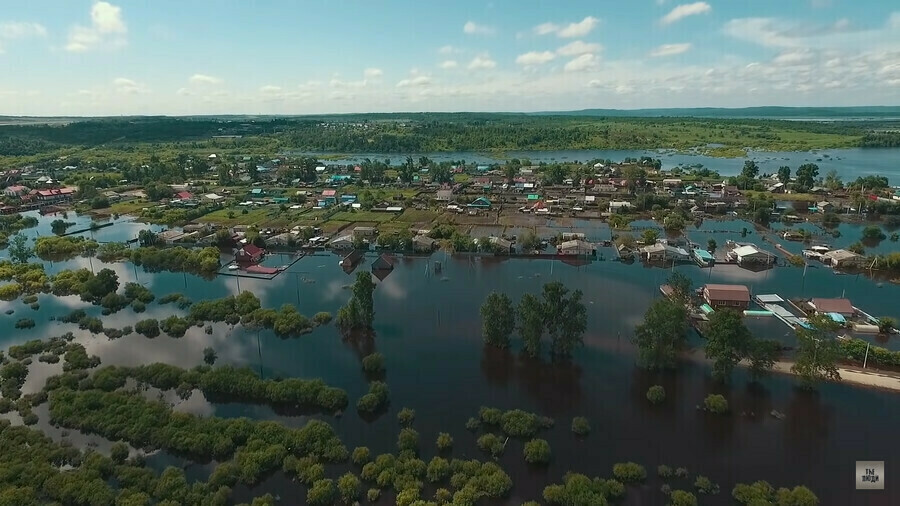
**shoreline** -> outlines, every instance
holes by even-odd
[[[826,380],[832,383],[844,383],[864,387],[900,392],[900,374],[890,372],[881,370],[869,369],[864,369],[846,366],[838,366],[838,370],[841,380]],[[783,361],[776,361],[771,370],[776,373],[797,376],[791,369],[795,362]]]

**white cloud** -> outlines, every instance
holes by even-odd
[[[461,52],[461,50],[451,45],[445,45],[438,49],[438,53],[443,55],[447,55],[454,54]]]
[[[590,53],[581,55],[571,60],[565,64],[564,69],[565,72],[579,72],[589,70],[595,68],[598,62],[598,58],[593,54]]]
[[[893,12],[890,16],[888,20],[888,27],[892,29],[900,29],[900,11],[896,12]]]
[[[539,51],[533,51],[519,55],[516,59],[516,64],[524,66],[530,66],[541,65],[552,61],[555,57],[554,53],[549,51],[537,52]]]
[[[383,74],[383,70],[376,68],[368,68],[364,70],[363,74],[366,79],[373,79],[381,77]]]
[[[330,87],[335,88],[363,88],[368,85],[368,81],[365,79],[358,81],[345,81],[336,77],[331,79],[329,83]]]
[[[591,16],[587,16],[582,21],[570,24],[558,31],[557,36],[564,38],[572,38],[583,37],[592,31],[599,23],[599,19]]]
[[[795,50],[784,52],[778,55],[773,61],[776,65],[789,66],[799,66],[812,64],[815,59],[815,55],[812,51],[802,49],[798,50]]]
[[[567,25],[561,25],[550,22],[543,23],[534,27],[533,32],[537,35],[544,35],[555,34],[559,37],[564,38],[573,38],[582,37],[588,34],[599,24],[600,20],[592,16],[588,16],[578,22],[574,22]]]
[[[491,26],[483,25],[478,24],[472,21],[469,21],[464,24],[463,31],[465,34],[476,35],[491,35],[495,33],[495,29]]]
[[[601,45],[596,43],[588,43],[578,40],[570,43],[557,49],[557,54],[564,56],[577,56],[582,54],[599,52],[603,49]]]
[[[490,58],[490,56],[486,54],[476,56],[468,65],[467,68],[471,70],[481,70],[492,69],[496,67],[496,62]]]
[[[663,44],[654,49],[649,55],[653,57],[661,57],[677,55],[684,53],[690,50],[693,44],[689,43],[674,43],[672,44]]]
[[[450,69],[457,68],[458,66],[458,62],[454,60],[445,60],[440,64],[440,68],[445,69]]]
[[[7,22],[0,24],[0,38],[7,39],[20,39],[32,37],[43,37],[47,35],[47,29],[42,25],[37,23],[25,22]]]
[[[122,18],[121,8],[104,1],[98,1],[93,4],[91,11],[91,26],[76,25],[71,29],[65,49],[71,52],[83,52],[98,48],[113,48],[123,46],[126,42],[125,35],[128,29]]]
[[[431,85],[433,81],[431,77],[424,75],[420,75],[411,78],[402,80],[397,83],[396,87],[400,88],[409,87],[419,87]]]
[[[533,28],[534,33],[538,35],[546,35],[555,33],[560,30],[560,26],[556,24],[551,22],[546,22],[548,23],[543,23]]]
[[[220,78],[208,75],[202,74],[195,74],[189,78],[189,83],[193,84],[202,85],[218,85],[223,83],[223,80]]]
[[[264,85],[259,90],[260,93],[269,95],[281,93],[283,91],[282,87],[273,85]]]
[[[684,18],[696,15],[709,13],[712,8],[707,2],[696,2],[695,3],[679,5],[674,8],[666,15],[661,19],[661,23],[665,25],[674,23]]]
[[[145,86],[131,79],[120,77],[113,80],[113,85],[116,93],[128,95],[143,94],[150,92]]]

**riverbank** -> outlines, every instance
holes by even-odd
[[[855,368],[846,366],[842,366],[837,368],[841,378],[838,382],[860,386],[883,389],[895,392],[900,392],[900,374],[887,371]],[[771,371],[783,374],[796,375],[791,369],[794,363],[787,361],[776,361]]]

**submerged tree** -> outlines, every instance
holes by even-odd
[[[9,245],[7,249],[10,258],[14,263],[25,264],[34,256],[34,249],[27,245],[27,237],[22,234],[15,234],[9,241]]]
[[[722,380],[729,380],[734,367],[748,354],[751,347],[752,335],[741,319],[741,315],[734,310],[723,309],[713,312],[710,316],[708,321],[704,328],[704,333],[707,340],[705,349],[706,357],[713,360],[713,375]]]
[[[501,348],[506,348],[509,346],[510,336],[515,327],[515,320],[514,309],[511,301],[507,295],[500,293],[492,292],[486,299],[480,310],[482,321],[484,343]]]
[[[518,306],[518,329],[523,341],[524,349],[530,356],[535,357],[539,356],[541,351],[541,340],[544,330],[544,322],[541,302],[538,298],[531,294],[527,293],[522,296]]]
[[[576,345],[582,344],[583,335],[587,325],[587,312],[582,300],[582,291],[576,290],[570,296],[568,291],[561,282],[553,282],[543,285],[543,312],[545,325],[551,337],[551,348],[554,355],[561,358],[569,358]]]
[[[687,313],[683,305],[666,299],[658,299],[648,308],[643,322],[636,327],[633,340],[639,349],[639,362],[649,370],[674,368],[678,352],[686,345]]]
[[[338,311],[337,318],[337,323],[343,330],[366,329],[371,329],[374,321],[374,303],[373,294],[375,286],[370,272],[364,271],[357,273],[356,280],[352,288],[352,293],[350,301]]]
[[[672,288],[674,295],[680,299],[684,303],[690,302],[692,287],[692,280],[681,272],[673,272],[667,280],[667,284]]]
[[[833,333],[839,328],[836,323],[828,317],[814,316],[810,318],[810,328],[801,327],[796,330],[798,346],[795,364],[791,368],[792,372],[800,376],[804,388],[813,388],[824,379],[840,380],[840,375],[836,363],[841,356],[839,344]]]

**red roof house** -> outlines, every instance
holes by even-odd
[[[257,263],[262,260],[265,254],[265,250],[252,244],[246,244],[235,253],[235,260],[240,263]]]
[[[182,200],[189,200],[194,198],[194,195],[191,193],[186,191],[182,191],[175,194],[175,197]]]

